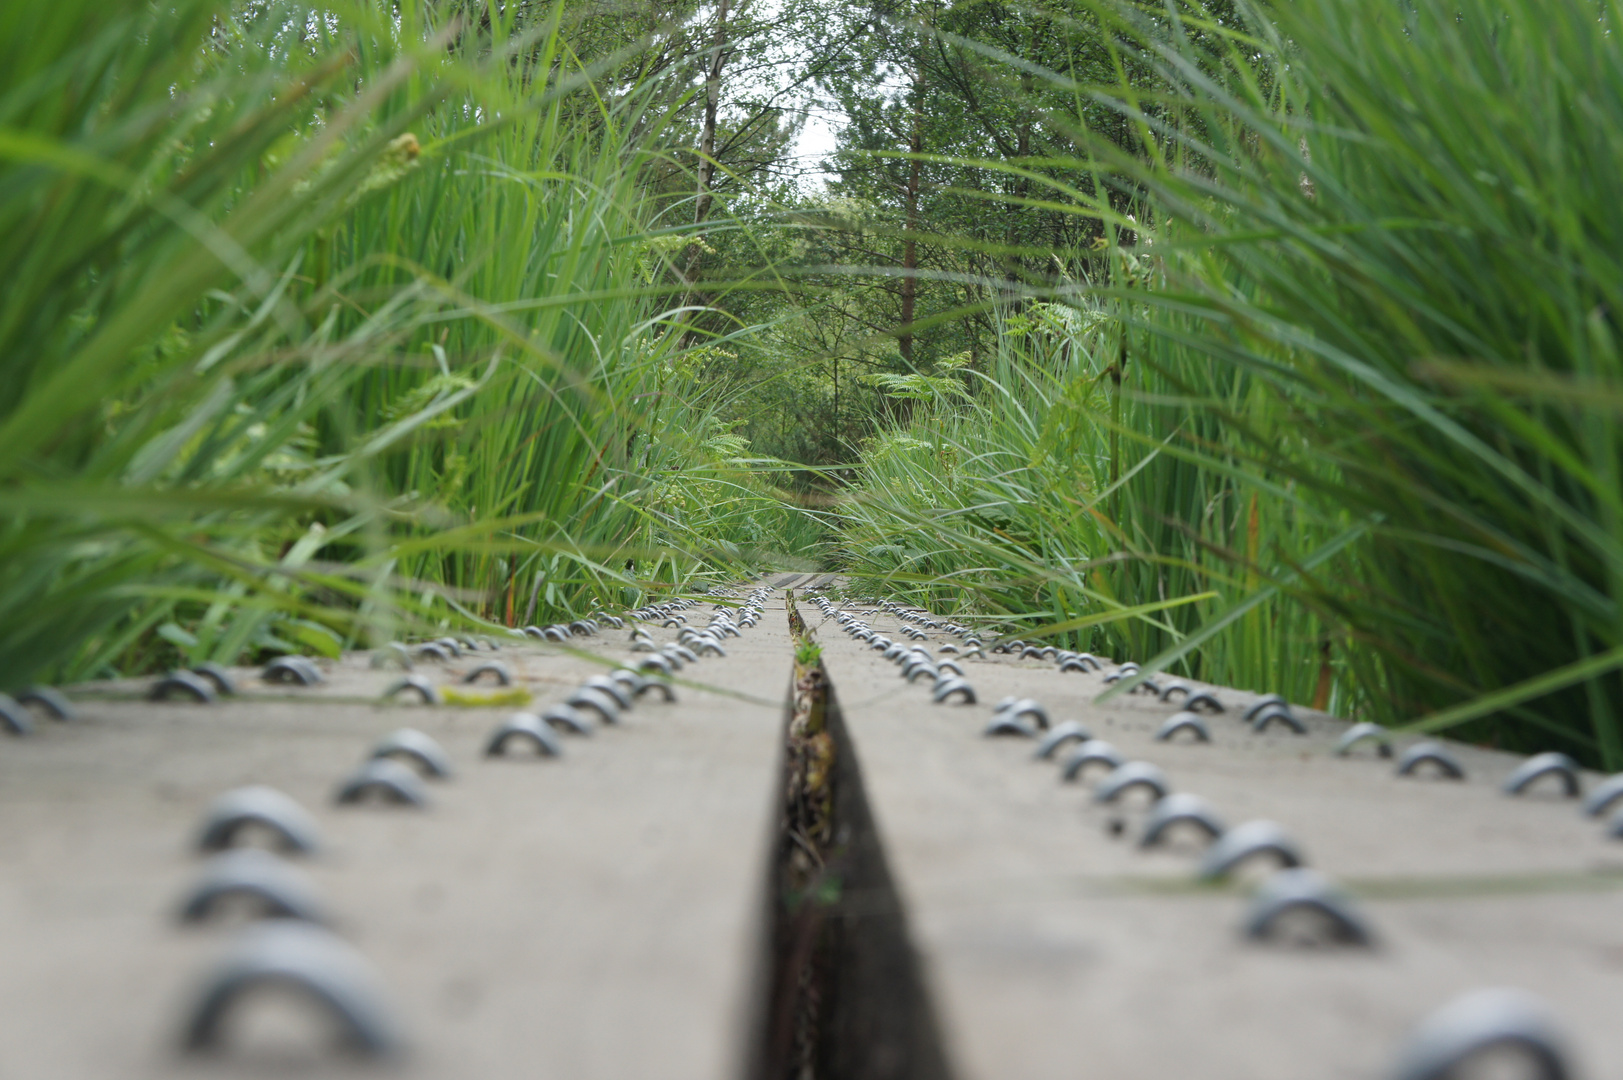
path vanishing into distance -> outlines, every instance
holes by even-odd
[[[1259,695],[1159,676],[1101,703],[1101,693],[1138,677],[1115,659],[976,643],[950,620],[879,598],[846,597],[832,576],[780,574],[710,594],[508,638],[420,643],[324,661],[69,688],[70,720],[29,703],[0,747],[0,1080],[192,1076],[568,1077],[572,1080],[1071,1080],[1440,1080],[1463,1057],[1519,1053],[1529,1076],[1623,1076],[1623,845],[1609,835],[1623,787],[1559,761],[1386,735]],[[791,607],[821,649],[820,665],[791,629]]]

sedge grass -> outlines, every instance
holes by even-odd
[[[0,24],[0,263],[10,284],[0,308],[0,686],[290,650],[328,652],[388,635],[446,625],[494,627],[619,604],[746,560],[750,544],[728,541],[769,500],[754,477],[739,476],[743,511],[707,505],[702,527],[722,540],[696,551],[684,507],[658,501],[693,475],[740,473],[712,448],[705,410],[688,407],[647,269],[661,242],[643,226],[639,176],[662,121],[637,91],[607,106],[565,44],[565,6],[515,5],[480,23],[435,3],[327,5],[69,0],[59,5],[6,5]]]
[[[979,600],[1022,624],[1062,620],[1084,600],[1125,605],[1218,589],[1221,600],[1122,623],[1120,646],[1153,665],[1188,664],[1210,678],[1322,700],[1394,725],[1409,722],[1520,750],[1562,748],[1605,768],[1623,767],[1620,596],[1623,538],[1617,418],[1623,235],[1623,54],[1614,37],[1623,11],[1615,2],[1306,0],[1289,6],[1094,6],[1120,53],[1158,84],[1062,86],[1131,120],[1142,137],[1131,149],[1091,136],[1079,116],[1049,116],[1089,151],[1074,165],[1129,201],[1090,199],[1070,187],[1078,211],[1105,221],[1117,260],[1142,260],[1141,271],[1049,293],[1077,311],[1115,317],[1129,357],[1119,400],[1045,398],[1037,426],[1008,389],[1052,377],[1000,371],[973,411],[898,458],[893,440],[870,452],[854,537],[879,574]],[[925,486],[926,456],[951,451],[980,476],[963,495]],[[1050,422],[1085,443],[1073,463],[1046,466],[1028,454]],[[947,508],[929,540],[902,539],[936,498]],[[986,505],[1007,517],[965,525]]]

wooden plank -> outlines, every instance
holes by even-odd
[[[729,655],[686,668],[681,677],[713,688],[684,687],[675,706],[646,699],[618,726],[566,741],[566,757],[555,761],[484,759],[483,739],[508,710],[377,704],[375,698],[392,676],[348,656],[319,689],[281,691],[258,685],[250,697],[208,706],[121,701],[83,702],[77,724],[42,723],[39,734],[0,747],[0,1079],[171,1076],[183,1011],[199,978],[233,930],[179,928],[174,912],[202,862],[190,846],[204,808],[218,793],[240,784],[269,783],[299,800],[319,820],[328,849],[305,867],[339,918],[338,929],[381,974],[412,1047],[399,1074],[412,1077],[563,1076],[611,1080],[713,1080],[738,1072],[753,981],[790,650],[781,612],[770,612],[760,626],[728,641]],[[431,734],[453,756],[459,775],[433,790],[429,810],[333,806],[332,789],[377,738],[406,724]],[[551,647],[520,646],[498,652],[542,704],[561,700],[582,678],[607,666]],[[590,645],[606,661],[634,660],[623,632],[608,632]],[[236,1055],[186,1073],[237,1075]],[[449,682],[474,661],[471,657],[428,672]],[[323,1075],[325,1056],[304,1063],[299,1075]],[[264,1055],[294,1052],[266,1043]]]
[[[1456,995],[1485,985],[1522,987],[1552,1004],[1593,1075],[1623,1074],[1623,1034],[1612,1013],[1623,984],[1623,932],[1618,926],[1623,849],[1567,800],[1545,791],[1514,799],[1498,789],[1518,757],[1453,745],[1470,776],[1465,783],[1404,779],[1368,751],[1346,760],[1328,752],[1345,723],[1309,713],[1309,735],[1251,734],[1232,710],[1256,696],[1223,690],[1231,713],[1213,719],[1213,745],[1156,743],[1152,733],[1176,707],[1134,696],[1095,706],[1101,675],[1059,674],[1051,663],[994,657],[963,663],[981,701],[977,706],[931,705],[928,679],[910,686],[876,653],[826,620],[817,629],[866,783],[866,789],[959,1080],[1198,1077],[1208,1080],[1287,1080],[1389,1076],[1394,1056],[1413,1025]],[[1160,764],[1176,789],[1203,795],[1233,824],[1260,817],[1278,821],[1301,843],[1314,867],[1355,889],[1380,941],[1377,950],[1304,950],[1247,943],[1240,932],[1247,891],[1193,887],[1199,845],[1144,852],[1136,844],[1145,811],[1096,805],[1085,786],[1061,782],[1055,763],[1034,761],[1031,741],[982,737],[992,704],[1007,694],[1038,698],[1058,721],[1081,720],[1128,755]],[[879,612],[867,621],[896,637],[897,621]]]

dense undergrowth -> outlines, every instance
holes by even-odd
[[[0,413],[0,686],[294,650],[320,652],[426,626],[511,624],[633,601],[676,582],[742,565],[753,547],[783,549],[802,522],[778,505],[687,392],[683,342],[659,318],[671,301],[654,283],[672,238],[649,231],[640,180],[664,119],[652,94],[605,102],[560,34],[566,6],[456,4],[303,4],[70,0],[51,5],[5,5],[0,16]]]
[[[691,4],[664,27],[655,59],[566,3],[132,1],[0,7],[0,686],[345,646],[449,624],[512,627],[772,564],[849,572],[987,626],[1519,749],[1555,748],[1623,768],[1623,57],[1617,0],[1319,0],[1276,6],[1042,0],[1033,10],[886,0],[871,12],[835,3],[855,35],[828,34],[819,77],[859,115],[843,151],[837,198],[727,174],[726,156],[776,161],[793,133],[772,106],[709,136],[721,169],[696,169],[728,25]],[[992,159],[929,152],[928,139],[960,138],[972,120],[1004,140]],[[815,450],[816,463],[764,460],[741,432]],[[913,71],[907,90],[862,81],[893,64]],[[802,29],[847,24],[794,4]]]
[[[1623,60],[1616,3],[1310,0],[1214,21],[1200,9],[1139,15],[1105,7],[1129,59],[1157,73],[1161,88],[1075,86],[1079,100],[1107,101],[1141,128],[1144,149],[1135,155],[1072,126],[1089,150],[1076,175],[1108,176],[1129,202],[1093,199],[1087,211],[1112,220],[1112,271],[1006,319],[996,361],[975,379],[951,378],[907,427],[875,441],[851,507],[853,559],[867,575],[1049,634],[1124,607],[1217,594],[1069,635],[1072,640],[1395,723],[1414,722],[1519,749],[1561,748],[1613,769],[1621,766],[1623,480],[1620,476],[1618,311],[1623,310]]]

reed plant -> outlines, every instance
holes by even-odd
[[[1096,6],[1126,66],[1157,73],[1158,87],[1067,84],[1082,102],[1107,105],[1140,131],[1136,148],[1091,137],[1079,113],[1067,123],[1088,152],[1074,167],[1113,191],[1079,211],[1105,220],[1116,256],[1147,260],[1144,272],[1074,287],[1066,305],[1115,313],[1124,339],[1121,399],[1057,407],[1054,422],[1093,433],[1076,468],[1075,525],[1050,512],[1069,560],[1134,566],[1108,600],[1129,608],[1209,585],[1222,600],[1173,612],[1137,652],[1153,667],[1196,663],[1206,676],[1304,697],[1292,687],[1334,685],[1336,702],[1364,716],[1523,749],[1561,748],[1608,769],[1623,766],[1620,599],[1618,310],[1623,310],[1623,202],[1623,59],[1616,2],[1306,0],[1287,6]],[[990,579],[1044,580],[1052,535],[991,524],[974,547],[956,532],[941,542]],[[981,434],[1019,454],[1036,427],[983,394]],[[1061,622],[1064,605],[1032,600],[1022,611]],[[881,468],[870,481],[891,493],[896,485]]]
[[[1119,390],[1113,377],[1127,326],[1106,304],[1082,298],[1075,304],[1037,303],[1002,321],[999,347],[984,368],[910,380],[920,395],[910,426],[875,438],[864,450],[861,481],[841,507],[849,568],[872,584],[909,591],[926,604],[984,621],[989,630],[1140,661],[1180,645],[1239,596],[1255,593],[1278,551],[1297,551],[1322,537],[1319,526],[1242,465],[1225,470],[1192,463],[1178,452],[1204,438],[1204,456],[1225,441],[1219,424],[1198,424],[1208,402],[1225,399],[1234,411],[1264,411],[1255,393],[1231,369],[1207,366],[1208,385],[1174,385],[1152,368],[1134,371]],[[1298,700],[1345,707],[1316,659],[1326,629],[1311,610],[1277,603],[1251,612],[1198,649],[1186,650],[1172,662],[1182,673],[1223,683],[1276,687]]]
[[[653,94],[595,95],[592,68],[566,48],[566,5],[510,5],[484,13],[445,3],[342,3],[68,0],[0,8],[0,365],[0,687],[291,650],[328,652],[388,635],[452,625],[489,629],[630,602],[698,574],[724,574],[747,558],[748,544],[680,545],[695,528],[679,507],[654,518],[660,491],[685,472],[739,470],[713,449],[710,412],[689,404],[656,267],[672,241],[647,229],[639,180],[663,123]],[[743,528],[747,516],[706,507],[708,529]]]

